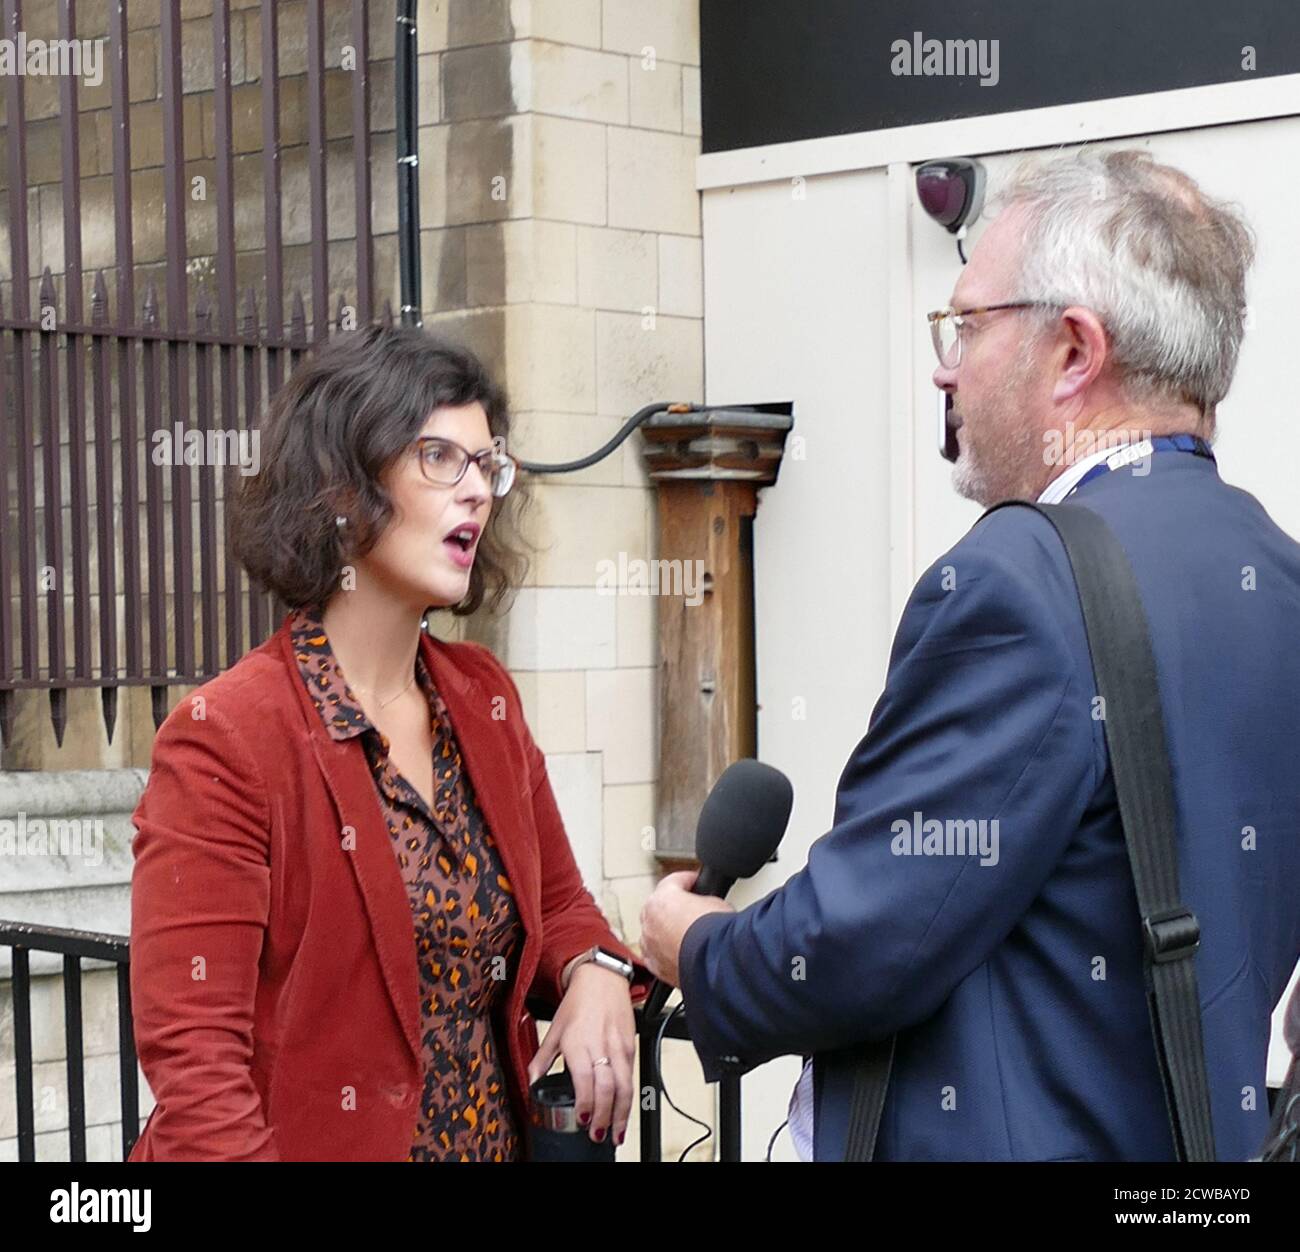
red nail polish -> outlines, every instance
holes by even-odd
[[[620,1145],[623,1143],[626,1137],[626,1130],[625,1132],[620,1133],[617,1139],[617,1144]]]
[[[601,1128],[595,1131],[594,1138],[596,1142],[602,1142],[606,1133],[604,1128]]]
[[[580,1124],[585,1126],[591,1119],[591,1114],[588,1113],[580,1114],[578,1119]]]

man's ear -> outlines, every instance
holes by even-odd
[[[1090,387],[1106,366],[1110,353],[1110,342],[1103,324],[1092,310],[1081,306],[1069,306],[1062,312],[1059,324],[1064,338],[1058,343],[1058,366],[1053,396],[1058,402],[1078,398]]]

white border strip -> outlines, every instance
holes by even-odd
[[[1026,110],[954,119],[869,132],[862,132],[701,155],[697,160],[696,188],[702,190],[910,163],[953,155],[972,155],[1053,146],[1300,114],[1300,73]]]
[[[890,632],[895,631],[915,582],[916,423],[914,408],[912,321],[913,317],[912,285],[913,267],[909,208],[914,186],[909,165],[899,162],[888,167],[887,265],[889,304],[889,346],[891,367],[888,372],[889,526],[890,554]]]

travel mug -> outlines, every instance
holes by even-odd
[[[591,1139],[588,1128],[577,1124],[576,1099],[571,1077],[567,1070],[541,1077],[530,1086],[532,1117],[529,1128],[529,1160],[551,1162],[613,1162],[615,1158],[615,1145],[610,1134],[599,1144]]]

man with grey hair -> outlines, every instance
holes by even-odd
[[[1244,334],[1246,272],[1254,258],[1251,231],[1233,208],[1207,198],[1190,178],[1134,149],[1025,164],[995,201],[1003,210],[990,225],[953,291],[952,306],[930,318],[940,362],[933,381],[954,397],[952,424],[960,430],[954,484],[960,493],[985,505],[1016,498],[1034,499],[1052,479],[1063,479],[1049,499],[1061,499],[1075,484],[1061,469],[1153,435],[1187,433],[1213,439],[1217,405],[1228,391]]]
[[[1003,509],[984,517],[919,579],[897,629],[885,690],[839,782],[834,827],[811,847],[807,865],[777,890],[742,911],[688,893],[693,874],[668,875],[642,911],[642,947],[654,972],[682,988],[706,1078],[743,1072],[779,1054],[803,1054],[808,1062],[791,1103],[791,1133],[803,1159],[840,1160],[864,1110],[852,1108],[861,1045],[893,1038],[892,1068],[875,1145],[876,1160],[1171,1160],[1176,1153],[1145,991],[1143,936],[1087,638],[1069,561],[1050,523],[1029,509]],[[1252,496],[1221,481],[1210,444],[1242,339],[1252,234],[1237,212],[1143,151],[1083,152],[1023,168],[1008,185],[946,308],[930,315],[939,387],[953,396],[957,490],[979,502],[1069,500],[1102,516],[1131,563],[1149,625],[1174,788],[1181,895],[1201,925],[1195,957],[1216,1157],[1244,1160],[1263,1144],[1269,1124],[1265,1069],[1271,1014],[1300,956],[1300,550]],[[950,830],[994,830],[997,848],[951,846]]]

